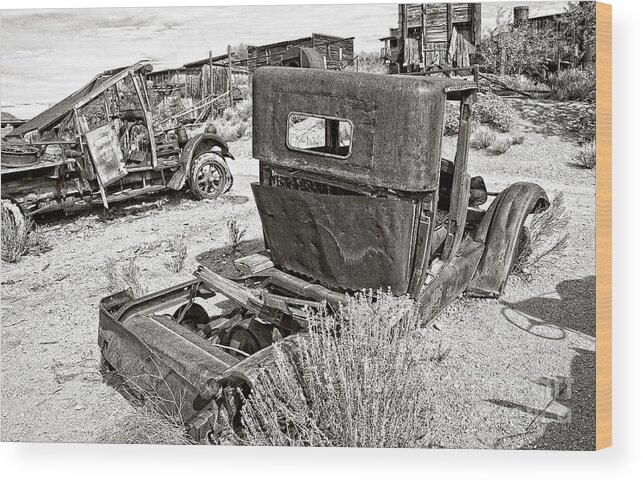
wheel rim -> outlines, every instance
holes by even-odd
[[[224,179],[224,175],[213,157],[209,159],[205,160],[201,166],[200,165],[196,173],[195,182],[197,189],[204,195],[210,195],[219,192],[221,188],[221,185]]]

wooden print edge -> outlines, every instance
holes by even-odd
[[[612,179],[612,5],[596,2],[596,58],[597,88],[596,145],[597,153],[596,176],[596,345],[596,450],[611,446],[612,442],[612,291],[612,194],[611,189]]]

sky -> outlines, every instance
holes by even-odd
[[[388,28],[397,26],[397,4],[383,4],[302,5],[129,8],[0,10],[0,98],[2,110],[27,120],[79,88],[101,71],[127,65],[149,58],[156,70],[180,66],[190,61],[206,58],[210,49],[216,55],[225,53],[227,46],[242,43],[258,45],[309,36],[313,32],[346,37],[355,36],[355,51],[379,51],[381,44],[378,39],[388,34]],[[511,12],[514,5],[530,5],[530,16],[561,12],[567,2],[489,2],[482,5],[482,30],[495,27],[498,9],[503,8]]]

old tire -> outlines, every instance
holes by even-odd
[[[206,152],[201,154],[193,161],[190,174],[189,181],[190,190],[197,199],[217,199],[224,191],[229,182],[227,170],[224,165],[225,161],[221,155],[215,152]]]

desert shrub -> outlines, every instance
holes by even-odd
[[[497,136],[496,132],[492,129],[486,126],[482,125],[478,125],[474,130],[471,135],[470,142],[471,147],[475,149],[484,149],[492,145],[495,141]]]
[[[558,100],[579,101],[583,101],[594,102],[596,95],[596,75],[594,71],[586,70],[582,70],[568,69],[557,73],[550,78],[551,97]]]
[[[239,116],[242,121],[246,121],[252,118],[252,99],[245,99],[235,104],[235,108]]]
[[[569,232],[567,232],[571,217],[564,204],[564,196],[562,192],[557,192],[554,196],[548,209],[540,213],[533,215],[530,225],[523,228],[518,248],[513,273],[528,274],[530,269],[546,257],[553,261],[562,256],[568,245]]]
[[[380,54],[377,52],[361,52],[358,56],[358,67],[360,72],[372,73],[377,74],[388,74],[388,68],[383,59],[380,58]],[[354,61],[348,69],[356,65]]]
[[[537,81],[525,75],[500,75],[495,78],[510,88],[515,89],[521,91],[532,91],[536,90],[545,91],[549,90],[548,86]]]
[[[225,223],[226,221],[227,234],[229,243],[230,251],[233,252],[237,251],[238,248],[245,235],[247,230],[247,226],[242,227],[236,217],[231,216],[226,218]]]
[[[460,113],[459,108],[459,104],[452,102],[446,102],[445,112],[444,117],[444,128],[443,132],[445,136],[450,136],[457,135],[459,130]]]
[[[17,262],[24,255],[31,253],[39,254],[50,249],[49,243],[39,227],[30,219],[25,219],[16,206],[6,202],[3,202],[1,210],[1,259],[7,262]]]
[[[178,237],[180,238],[175,238],[169,241],[168,251],[170,252],[170,259],[165,262],[165,266],[174,273],[177,273],[183,270],[187,256],[187,246],[184,237]]]
[[[112,292],[117,292],[129,288],[131,289],[135,297],[143,296],[147,291],[147,287],[142,284],[140,267],[136,263],[134,258],[130,258],[125,264],[120,264],[114,259],[108,258],[103,266],[103,272],[108,282],[108,289]]]
[[[156,409],[146,404],[135,408],[133,413],[127,415],[104,427],[98,438],[97,443],[116,444],[152,444],[175,445],[189,445],[196,442],[188,435],[183,424],[160,413]]]
[[[233,106],[235,107],[227,107],[223,112],[221,116],[216,118],[212,123],[214,127],[216,134],[226,141],[230,142],[239,139],[251,131],[252,119],[252,103],[251,99],[244,99]]]
[[[511,136],[505,135],[501,135],[496,137],[488,149],[492,154],[496,155],[500,155],[506,152],[513,144],[513,140]]]
[[[575,155],[575,159],[579,164],[588,169],[593,169],[596,165],[596,145],[595,140],[588,142],[583,144],[579,149]]]
[[[487,93],[489,94],[479,94],[477,102],[473,104],[472,118],[482,124],[486,124],[502,132],[509,132],[515,124],[517,118],[515,112],[507,102],[495,94]]]
[[[378,292],[374,301],[371,293],[365,292],[346,300],[347,304],[334,313],[308,313],[309,328],[306,335],[300,336],[298,348],[284,349],[282,343],[275,346],[276,369],[261,373],[241,411],[244,433],[240,442],[249,445],[334,446],[367,447],[411,447],[426,446],[430,412],[429,395],[429,350],[426,336],[419,333],[420,321],[412,301],[407,298],[395,298],[389,293]]]
[[[190,99],[184,98],[181,90],[175,90],[171,95],[164,96],[154,91],[150,91],[153,109],[152,113],[154,122],[160,122],[190,107],[192,103]]]

